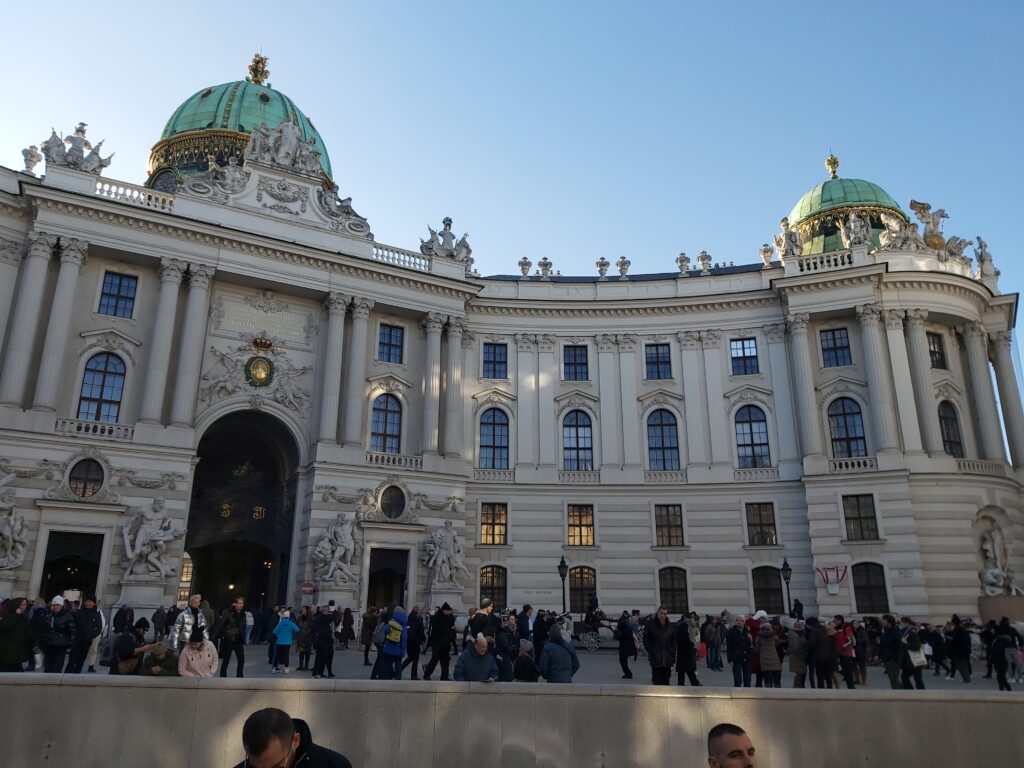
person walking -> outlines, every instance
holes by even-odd
[[[275,605],[267,610],[265,621],[265,631],[267,639],[268,649],[268,664],[272,669],[276,664],[276,654],[277,646],[275,637],[273,631],[280,619],[283,606]]]
[[[12,598],[4,601],[0,608],[0,672],[23,672],[24,664],[31,655],[31,648],[28,641],[28,600],[24,598]]]
[[[1011,691],[1007,674],[1010,665],[1009,658],[1011,654],[1016,654],[1017,648],[1017,643],[1014,637],[1006,630],[1010,628],[1007,620],[1006,624],[1001,623],[994,625],[992,642],[990,646],[990,658],[1000,691]]]
[[[59,673],[63,672],[68,653],[76,640],[76,626],[73,617],[65,608],[65,600],[63,596],[57,595],[52,599],[49,611],[42,615],[42,629],[40,645],[43,655],[43,672],[50,673]]]
[[[702,638],[706,646],[707,650],[706,664],[708,669],[715,671],[721,671],[723,668],[721,658],[721,648],[723,640],[723,626],[719,617],[715,616],[705,626],[702,632]]]
[[[371,605],[366,613],[362,615],[362,620],[360,634],[360,643],[363,647],[364,655],[364,666],[370,666],[369,655],[370,649],[373,644],[373,633],[378,621],[378,610],[375,606]]]
[[[842,615],[835,615],[833,625],[835,629],[834,644],[835,652],[838,657],[839,665],[839,670],[843,677],[847,688],[851,690],[855,688],[854,675],[856,640],[853,630],[846,622]]]
[[[280,613],[279,619],[273,630],[273,634],[276,645],[275,662],[271,670],[272,674],[282,672],[287,675],[290,671],[289,662],[289,654],[294,637],[299,631],[299,627],[291,620],[287,608],[283,608]]]
[[[951,618],[951,634],[950,653],[953,670],[947,680],[953,681],[957,672],[961,675],[962,682],[968,685],[971,681],[971,671],[970,666],[971,644],[970,634],[963,627],[959,616],[955,615]]]
[[[738,615],[733,625],[726,634],[726,660],[732,666],[734,687],[751,687],[751,660],[753,656],[753,643],[743,615]]]
[[[236,654],[236,678],[242,678],[245,659],[244,653],[245,607],[244,598],[236,597],[231,606],[223,611],[214,628],[211,639],[219,643],[219,655],[221,660],[220,677],[226,677],[231,655]]]
[[[450,658],[452,653],[457,654],[455,620],[451,606],[446,601],[435,614],[431,617],[427,644],[431,652],[431,659],[423,669],[423,680],[430,680],[435,669],[440,662],[442,681],[450,680],[449,675]]]
[[[810,632],[808,639],[808,657],[813,667],[817,689],[827,688],[831,690],[833,686],[832,673],[833,665],[832,660],[834,651],[833,642],[828,633],[817,617],[813,616],[805,620]]]
[[[313,621],[315,608],[308,606],[302,606],[296,623],[299,628],[296,638],[296,647],[299,661],[297,671],[311,671],[310,665],[313,655]]]
[[[854,672],[855,682],[860,685],[866,686],[867,682],[867,669],[870,646],[867,628],[858,620],[851,620],[851,625],[856,643],[854,657]]]
[[[537,665],[542,676],[550,683],[558,683],[562,684],[571,683],[573,677],[580,668],[578,656],[570,641],[565,640],[560,627],[556,626],[549,629],[548,639]]]
[[[901,665],[902,672],[901,677],[901,684],[904,689],[911,689],[911,678],[916,689],[921,690],[925,689],[921,670],[927,665],[927,661],[919,666],[914,660],[921,653],[922,645],[919,633],[912,620],[906,616],[900,618],[900,642],[902,646]]]
[[[170,633],[169,644],[175,652],[180,652],[184,645],[188,643],[195,627],[202,628],[205,637],[209,640],[209,626],[206,621],[205,615],[200,610],[202,595],[197,593],[190,596],[187,606],[177,616]],[[116,622],[114,632],[117,633]]]
[[[322,604],[311,620],[311,640],[315,655],[312,673],[313,679],[320,679],[324,676],[334,678],[332,668],[334,652],[334,620],[328,604]]]
[[[255,623],[255,618],[253,612],[250,610],[246,609],[245,614],[245,633],[244,644],[248,645],[252,643],[253,639],[253,634]]]
[[[402,662],[400,671],[411,665],[410,679],[418,680],[420,671],[419,660],[422,648],[426,640],[424,627],[418,606],[414,606],[408,616],[406,642],[406,659]]]
[[[381,665],[379,671],[379,678],[385,680],[401,680],[402,668],[402,661],[407,643],[408,633],[408,617],[403,606],[398,605],[392,609],[390,617],[387,621],[387,631],[380,651]]]
[[[881,617],[882,632],[879,645],[879,656],[884,670],[892,689],[899,689],[903,687],[900,677],[904,647],[902,643],[902,633],[895,623],[894,617],[888,613]]]
[[[101,634],[103,623],[100,613],[96,606],[96,599],[92,596],[87,596],[81,608],[72,614],[75,624],[76,631],[74,645],[71,647],[66,672],[72,674],[80,674],[87,658],[93,641]]]
[[[534,620],[532,604],[524,604],[521,611],[517,617],[517,630],[520,641],[525,640],[532,640],[532,631]]]
[[[348,650],[350,642],[355,640],[354,625],[354,617],[350,608],[346,607],[343,611],[341,617],[341,630],[340,637],[342,650]]]
[[[676,660],[677,682],[678,686],[684,686],[687,677],[692,686],[702,686],[696,674],[696,649],[693,642],[693,619],[683,615],[675,625],[676,647]]]
[[[206,636],[202,628],[198,626],[193,626],[192,632],[188,639],[189,641],[179,654],[178,661],[178,671],[180,677],[214,677],[217,672],[219,660],[216,647]]]
[[[675,627],[669,622],[667,609],[663,606],[658,608],[656,613],[645,625],[643,636],[643,642],[651,665],[652,685],[670,685],[672,667],[676,663],[677,641],[675,635]]]
[[[163,606],[159,606],[154,612],[151,617],[151,621],[154,631],[154,640],[159,640],[163,638],[166,633],[167,621],[167,611]]]
[[[780,647],[780,642],[770,622],[764,621],[760,623],[755,641],[755,653],[759,658],[764,688],[781,688],[781,681],[782,660],[779,653]]]
[[[624,610],[618,620],[616,626],[615,635],[618,645],[618,657],[620,666],[623,672],[622,679],[632,679],[633,675],[629,665],[629,660],[635,653],[635,636],[630,625],[628,612]]]

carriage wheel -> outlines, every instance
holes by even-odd
[[[587,650],[594,651],[599,650],[602,644],[599,633],[595,631],[591,631],[581,634],[579,639]]]

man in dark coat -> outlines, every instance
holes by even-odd
[[[144,638],[150,627],[148,620],[144,617],[137,620],[132,627],[125,630],[114,640],[113,653],[111,660],[110,675],[136,675],[141,673],[144,655],[154,650],[156,644],[146,644]]]
[[[237,655],[236,672],[236,678],[242,678],[244,665],[245,607],[244,598],[236,597],[231,606],[224,610],[214,626],[212,641],[219,642],[219,656],[221,660],[220,677],[226,677],[231,654]]]
[[[235,768],[277,768],[281,766],[301,766],[305,768],[351,768],[351,762],[341,754],[314,744],[309,727],[305,721],[291,718],[284,711],[274,708],[266,708],[251,714],[243,726],[242,740],[247,758]]]
[[[494,605],[492,600],[488,598],[484,598],[481,602],[480,608],[474,615],[469,625],[469,631],[472,638],[482,633],[487,637],[495,638],[497,626],[491,619],[491,615],[494,609]]]
[[[428,681],[439,662],[441,667],[441,680],[449,680],[449,673],[450,657],[452,653],[457,654],[455,622],[451,607],[446,601],[437,612],[431,617],[428,640],[428,646],[431,652],[431,659],[423,669],[423,679]]]
[[[80,674],[89,651],[93,639],[99,636],[102,630],[102,619],[96,605],[95,597],[87,596],[79,610],[71,614],[75,622],[76,631],[74,644],[71,648],[67,667],[65,671],[70,674]]]
[[[901,632],[896,626],[894,617],[888,613],[881,617],[882,631],[879,646],[879,656],[892,689],[899,689],[903,687],[900,681],[901,660],[903,649],[901,642]]]
[[[557,683],[562,684],[571,683],[573,677],[580,667],[580,662],[570,639],[564,637],[560,628],[556,626],[549,629],[549,638],[537,664],[542,676],[550,683]]]
[[[76,636],[76,627],[73,617],[70,612],[66,610],[64,597],[58,595],[53,598],[49,612],[41,614],[41,637],[39,645],[43,653],[44,663],[43,671],[49,673],[59,673],[63,671],[68,651],[75,644]]]
[[[629,667],[628,660],[634,656],[636,650],[634,636],[629,619],[629,614],[624,610],[616,625],[615,634],[615,638],[618,644],[618,654],[620,666],[623,671],[623,679],[632,679],[633,675]]]
[[[960,616],[954,615],[951,620],[952,627],[950,649],[950,656],[954,670],[947,679],[955,680],[956,671],[960,673],[963,683],[971,683],[971,667],[970,663],[971,649],[971,639],[969,633],[962,627]]]
[[[736,617],[734,626],[729,629],[726,635],[727,661],[732,666],[734,682],[734,687],[751,687],[751,660],[753,656],[753,643],[743,615]]]
[[[312,673],[313,678],[320,679],[325,676],[331,678],[335,677],[332,668],[334,652],[334,618],[329,604],[320,605],[320,609],[312,618],[312,642],[315,653],[314,663]]]
[[[657,685],[669,685],[672,668],[676,660],[677,641],[675,635],[675,626],[669,622],[667,608],[659,607],[654,617],[647,621],[644,632],[644,646],[648,655],[652,670],[652,684]]]
[[[691,685],[698,686],[702,685],[696,674],[696,650],[692,640],[691,633],[692,619],[688,619],[684,614],[675,625],[675,630],[677,647],[676,656],[677,684],[684,687],[687,676]]]
[[[531,618],[534,610],[530,604],[525,604],[517,618],[517,631],[519,640],[532,640],[532,635]]]
[[[402,664],[402,669],[411,666],[410,679],[418,680],[420,654],[426,638],[422,618],[418,607],[414,607],[408,617],[408,622],[406,644],[406,657]]]

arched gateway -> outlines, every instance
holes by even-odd
[[[291,548],[300,452],[291,433],[276,417],[254,411],[242,411],[221,417],[206,430],[198,446],[198,458],[189,506],[185,549],[192,562],[190,590],[200,592],[215,607],[225,607],[234,595],[244,596],[249,606],[263,607],[288,598],[287,581]]]

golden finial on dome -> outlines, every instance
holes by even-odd
[[[830,152],[829,156],[825,159],[825,168],[829,171],[831,179],[837,179],[837,172],[840,162],[836,156]]]
[[[249,76],[251,81],[256,84],[263,84],[269,76],[270,72],[266,66],[269,58],[259,53],[255,53],[252,61],[248,67]]]

